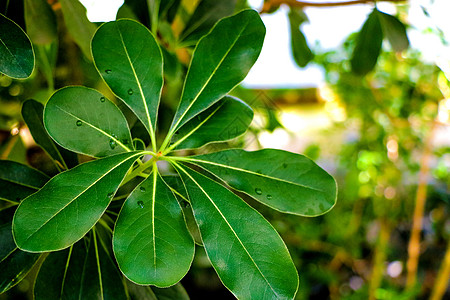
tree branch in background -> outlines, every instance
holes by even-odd
[[[330,2],[310,2],[306,1],[286,0],[270,0],[265,2],[261,10],[261,13],[265,13],[270,12],[273,8],[278,6],[282,4],[285,4],[291,7],[301,7],[299,8],[308,7],[331,7],[346,6],[360,4],[374,3],[378,1],[374,0],[354,0],[350,1]],[[377,2],[391,2],[393,3],[406,2],[406,0],[380,0]]]
[[[430,297],[430,300],[441,300],[443,297],[447,288],[448,282],[448,280],[450,276],[450,239],[447,246],[447,248],[446,253],[435,282],[435,284]]]

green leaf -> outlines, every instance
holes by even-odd
[[[120,268],[127,278],[136,283],[161,287],[168,287],[178,282],[185,276],[191,265],[194,254],[194,243],[186,227],[180,205],[169,188],[157,173],[154,167],[153,174],[136,187],[127,199],[121,210],[114,229],[113,242],[114,253]]]
[[[69,33],[80,48],[86,57],[91,60],[90,42],[94,34],[96,29],[96,25],[90,22],[87,17],[86,12],[86,8],[77,0],[59,0],[67,29]]]
[[[67,169],[76,165],[77,163],[77,157],[75,153],[66,150],[55,143],[44,128],[43,117],[44,106],[40,103],[34,100],[28,100],[23,103],[22,110],[22,116],[29,129],[32,136],[37,144],[41,146],[50,156],[52,158],[57,161],[63,166]]]
[[[103,24],[96,33],[92,41],[92,51],[96,67],[103,78],[112,90],[136,115],[144,125],[151,136],[154,150],[156,152],[155,135],[157,114],[163,83],[163,61],[161,51],[155,39],[148,29],[137,22],[130,20],[119,20]]]
[[[0,199],[3,199],[13,201],[19,201],[36,192],[49,180],[48,176],[40,172],[25,165],[16,162],[5,160],[0,160]]]
[[[245,102],[233,97],[227,96],[188,122],[176,132],[172,140],[177,150],[182,149],[189,149],[198,148],[208,143],[229,140],[243,134],[247,129],[253,118],[253,111]]]
[[[401,52],[405,50],[409,47],[409,42],[406,31],[405,25],[398,19],[394,16],[378,11],[378,14],[384,35],[386,36],[392,48],[396,52]]]
[[[245,10],[233,16],[223,19],[217,23],[210,33],[202,38],[195,49],[186,78],[180,103],[171,127],[171,133],[176,131],[194,117],[221,99],[231,90],[243,80],[258,57],[262,47],[265,33],[265,28],[257,12],[253,10]]]
[[[305,216],[316,216],[326,213],[335,205],[337,189],[335,179],[325,171],[308,158],[304,156],[280,150],[266,149],[250,152],[239,149],[232,149],[214,153],[190,157],[185,159],[202,167],[226,182],[233,188],[246,193],[260,202],[272,208],[282,212]]]
[[[211,0],[201,0],[197,6],[194,12],[187,23],[180,37],[180,41],[184,44],[193,45],[212,28],[217,21],[224,17],[230,16],[234,11],[236,4],[236,0],[221,1]]]
[[[106,209],[127,172],[136,159],[144,153],[141,152],[132,152],[112,156],[102,159],[85,163],[65,172],[61,173],[54,177],[38,192],[23,200],[16,211],[13,224],[13,232],[16,243],[19,248],[30,252],[38,252],[53,251],[63,249],[71,245],[83,237],[95,224],[100,218]]]
[[[24,252],[18,249],[14,242],[11,229],[13,216],[16,207],[10,207],[0,211],[0,290],[0,294],[11,288],[21,281],[28,273],[30,269],[34,266],[40,255]]]
[[[156,299],[161,300],[188,300],[190,299],[186,291],[183,286],[179,283],[175,285],[167,288],[164,288],[152,287],[152,289],[156,297]]]
[[[33,73],[35,62],[34,54],[31,42],[23,30],[13,21],[1,14],[0,15],[0,72],[7,76],[17,79],[24,79],[29,77]]]
[[[255,210],[226,188],[193,170],[183,168],[179,173],[185,183],[198,225],[200,229],[206,252],[212,264],[225,286],[239,299],[293,299],[296,293],[299,281],[296,269],[291,259],[288,251],[281,238],[272,226]]]
[[[60,145],[65,148],[75,152],[96,157],[102,157],[132,150],[131,136],[126,119],[117,106],[96,90],[84,87],[66,87],[55,92],[46,104],[44,112],[44,125],[51,137]]]
[[[300,25],[304,22],[308,20],[306,16],[302,10],[290,8],[288,15],[290,24],[291,42],[292,53],[295,61],[300,67],[305,67],[314,57],[308,45],[305,37],[303,33],[300,28]]]
[[[40,268],[36,281],[34,289],[34,295],[36,300],[57,299],[128,299],[121,274],[117,269],[113,261],[105,251],[96,235],[92,233],[90,240],[85,239],[78,242],[68,249],[56,252],[50,253]]]
[[[44,45],[52,43],[57,37],[57,23],[55,14],[52,9],[47,0],[24,0],[24,11],[26,27],[28,35],[35,44]]]
[[[376,64],[381,49],[383,37],[383,33],[380,21],[378,17],[378,11],[374,9],[367,19],[359,33],[356,40],[356,45],[352,54],[351,63],[352,71],[357,74],[363,76],[373,70]]]

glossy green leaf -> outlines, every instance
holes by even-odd
[[[224,285],[239,299],[294,299],[299,283],[297,272],[286,247],[281,238],[272,226],[260,214],[241,199],[226,188],[193,170],[186,168],[179,172],[186,186],[192,205],[195,217],[199,226],[207,255]]]
[[[63,166],[67,169],[76,165],[77,163],[77,155],[74,153],[66,150],[55,143],[51,138],[48,133],[45,129],[43,121],[43,116],[44,106],[40,103],[34,100],[28,100],[23,103],[22,108],[22,116],[29,129],[32,136],[37,144],[41,146],[53,159],[57,161]]]
[[[303,33],[300,28],[300,25],[308,20],[306,16],[303,11],[291,8],[288,14],[290,26],[291,40],[291,44],[292,52],[295,62],[301,67],[305,67],[314,57],[308,45],[305,37]]]
[[[22,280],[27,274],[30,269],[34,266],[40,255],[38,254],[29,253],[19,250],[14,242],[11,229],[13,216],[16,207],[12,207],[0,210],[0,289],[0,294],[11,288]]]
[[[148,29],[137,22],[130,20],[119,20],[112,22],[106,23],[101,26],[96,33],[92,41],[92,51],[96,67],[103,78],[112,90],[136,115],[144,125],[154,141],[154,132],[156,129],[156,123],[159,101],[163,84],[163,61],[161,51],[155,39]]]
[[[134,190],[127,199],[121,210],[114,229],[113,242],[114,253],[120,268],[127,278],[138,284],[149,284],[161,287],[168,287],[180,281],[186,274],[192,262],[194,253],[194,243],[186,227],[181,208],[173,193],[157,173],[153,173]]]
[[[13,232],[16,243],[21,249],[32,252],[38,252],[53,251],[66,248],[82,238],[95,224],[103,214],[127,172],[136,159],[141,156],[142,152],[132,152],[112,156],[102,159],[85,163],[65,172],[61,173],[54,177],[38,192],[23,200],[16,211],[13,224]]]
[[[94,34],[96,29],[96,25],[90,22],[87,17],[86,13],[86,9],[79,0],[59,0],[67,29],[69,33],[80,48],[85,56],[89,59],[91,59],[90,42]]]
[[[34,289],[34,295],[36,300],[59,299],[128,299],[122,278],[113,261],[105,251],[99,239],[96,235],[92,234],[90,240],[85,239],[78,242],[68,249],[51,253],[46,259],[39,270]]]
[[[49,179],[49,177],[39,171],[22,164],[16,162],[5,160],[0,160],[0,199],[3,199],[13,201],[20,201],[23,199],[39,190]]]
[[[24,3],[25,20],[27,32],[30,38],[35,44],[44,45],[52,43],[57,37],[57,23],[55,14],[47,0],[25,0]]]
[[[245,102],[233,97],[227,96],[196,117],[192,119],[177,131],[172,139],[173,143],[177,145],[174,149],[189,149],[198,148],[208,143],[229,140],[243,134],[247,129],[253,118],[253,111]]]
[[[24,79],[29,77],[32,73],[34,69],[35,61],[32,45],[28,37],[22,29],[13,21],[1,14],[0,15],[0,72],[7,76],[17,79]]]
[[[204,168],[223,180],[232,187],[249,195],[265,205],[282,212],[306,216],[316,216],[326,213],[335,205],[337,189],[335,179],[325,171],[308,158],[304,156],[280,150],[266,149],[251,152],[239,149],[232,149],[209,154],[194,156],[189,161]]]
[[[261,50],[265,34],[265,28],[258,13],[253,10],[244,10],[234,16],[223,19],[217,23],[210,33],[202,38],[197,45],[194,52],[185,82],[182,97],[171,127],[172,133],[178,129],[194,117],[221,99],[231,90],[243,80],[258,57]]]
[[[60,145],[65,148],[75,152],[96,157],[102,157],[132,150],[131,136],[126,119],[117,106],[96,90],[84,87],[66,87],[55,92],[46,104],[44,112],[44,125],[51,137]]]
[[[383,36],[383,32],[376,8],[368,17],[357,37],[355,47],[352,55],[351,62],[352,71],[357,74],[363,76],[370,72],[375,66],[381,50]]]
[[[406,50],[409,46],[409,41],[407,35],[405,26],[399,19],[394,16],[378,11],[378,14],[384,35],[386,36],[391,46],[394,51],[399,52]]]
[[[215,23],[224,17],[230,16],[234,11],[236,4],[236,0],[221,1],[213,0],[201,0],[197,6],[194,12],[191,16],[184,29],[180,36],[180,40],[184,44],[193,45],[214,26]]]

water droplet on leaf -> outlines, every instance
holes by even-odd
[[[110,69],[106,69],[105,72],[106,74],[110,74],[112,71]]]
[[[140,208],[144,208],[144,204],[143,201],[138,201],[137,204],[138,204]]]
[[[82,121],[80,120],[79,119],[76,123],[76,125],[79,126],[77,127],[82,126]]]
[[[266,196],[267,200],[271,200],[272,199],[272,195],[269,194]]]
[[[109,144],[111,149],[115,149],[116,145],[117,146],[116,142],[112,139],[110,139]]]
[[[134,94],[133,93],[133,90],[130,88],[127,93],[130,95]]]
[[[100,100],[101,102],[105,102],[106,100],[106,98],[105,97],[101,97]]]
[[[259,188],[255,188],[255,192],[257,195],[261,195],[262,194],[262,190]]]
[[[145,192],[146,191],[145,187],[141,186],[140,189],[141,192]]]

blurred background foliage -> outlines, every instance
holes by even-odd
[[[268,218],[285,240],[300,274],[300,286],[297,299],[449,299],[450,293],[448,286],[450,274],[450,111],[450,76],[434,64],[424,60],[420,52],[409,47],[406,28],[414,24],[403,24],[407,16],[407,1],[394,1],[397,5],[397,15],[386,15],[375,8],[362,28],[355,28],[340,48],[330,50],[310,49],[301,27],[308,17],[302,9],[314,4],[297,1],[281,1],[265,0],[260,14],[271,14],[282,6],[289,6],[288,14],[292,56],[300,68],[312,63],[324,69],[326,83],[317,87],[294,89],[251,89],[239,86],[231,93],[253,106],[255,118],[247,134],[225,144],[211,144],[186,154],[208,152],[235,145],[254,150],[263,147],[278,148],[305,154],[335,176],[339,187],[338,203],[331,212],[321,217],[309,218],[285,215],[245,198]],[[52,176],[59,171],[45,151],[35,143],[21,115],[21,104],[28,99],[34,99],[44,104],[54,90],[69,85],[83,85],[97,88],[110,98],[115,99],[95,70],[89,48],[90,38],[99,24],[89,22],[84,6],[77,0],[1,0],[0,11],[21,26],[30,35],[38,62],[30,79],[16,80],[0,75],[0,158],[28,164]],[[165,81],[160,111],[159,135],[164,135],[176,108],[192,51],[199,38],[211,29],[216,20],[249,6],[246,1],[174,0],[162,1],[126,0],[116,16],[139,20],[155,34],[162,47],[165,63],[164,73]],[[202,248],[198,247],[192,269],[182,282],[192,299],[228,299],[233,296],[221,285]],[[0,295],[0,299],[20,299],[29,297],[36,270],[32,269],[27,278],[7,293]],[[121,102],[115,101],[127,116],[132,127],[133,136],[147,139],[143,127]],[[441,31],[429,29],[446,43]]]

